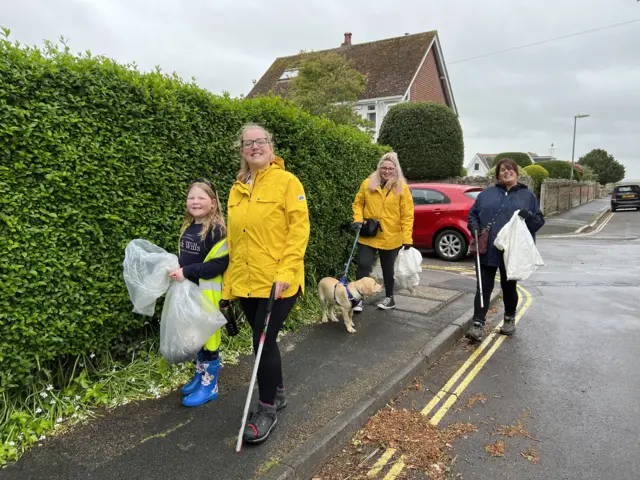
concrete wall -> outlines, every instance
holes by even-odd
[[[556,180],[550,179],[544,181],[541,187],[540,204],[543,213],[548,216],[550,214],[563,212],[569,210],[570,206],[575,207],[593,200],[597,198],[602,198],[607,195],[607,188],[599,185],[597,182],[572,182],[565,180]]]

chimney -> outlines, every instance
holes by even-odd
[[[349,32],[345,32],[344,35],[344,42],[340,45],[343,46],[349,46],[351,45],[351,41],[352,33]]]

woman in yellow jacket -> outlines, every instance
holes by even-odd
[[[375,172],[363,181],[352,205],[354,228],[359,230],[367,220],[378,220],[380,228],[374,236],[363,237],[362,231],[359,240],[357,279],[369,276],[372,268],[376,251],[379,253],[385,287],[386,297],[376,306],[386,310],[396,308],[393,296],[394,282],[394,263],[400,247],[407,249],[413,244],[412,236],[414,217],[414,206],[411,193],[405,179],[396,153],[390,152],[382,157]],[[361,312],[363,307],[361,300],[353,309],[357,312]]]
[[[259,395],[258,407],[245,426],[243,441],[256,444],[265,440],[277,422],[276,411],[286,406],[286,401],[277,336],[297,297],[304,289],[304,257],[310,235],[310,225],[306,197],[302,184],[292,173],[285,171],[283,160],[274,155],[271,134],[258,125],[246,125],[241,131],[239,141],[241,168],[229,195],[228,208],[228,242],[230,250],[229,265],[224,277],[223,300],[238,300],[253,331],[253,346],[256,353],[264,324],[266,310],[273,283],[276,285],[275,298],[257,376]]]

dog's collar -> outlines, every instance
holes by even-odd
[[[358,288],[355,289],[356,293],[355,296],[351,291],[348,286],[349,285],[344,285],[347,292],[348,296],[357,300],[360,300],[364,298],[364,294],[357,289]],[[336,296],[336,292],[337,286],[342,283],[340,282],[339,282],[334,285],[334,300],[336,300],[337,302]]]

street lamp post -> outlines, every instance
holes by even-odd
[[[585,118],[591,116],[588,114],[575,114],[574,117],[574,123],[573,142],[571,162],[570,181],[573,182],[574,162],[575,148],[576,130],[577,118]],[[573,208],[572,202],[573,192],[573,184],[570,187],[570,196],[569,209]]]

